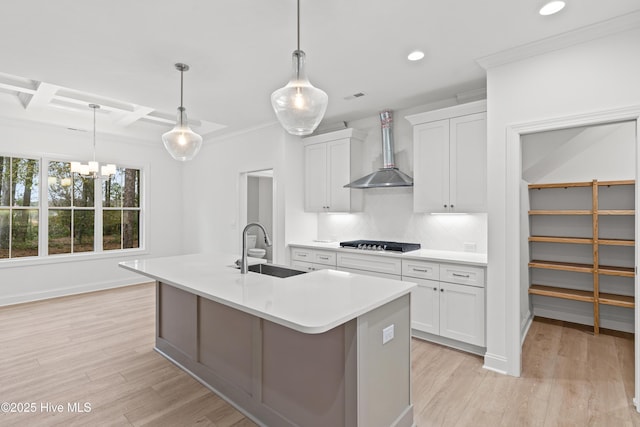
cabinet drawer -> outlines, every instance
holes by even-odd
[[[291,259],[294,260],[301,261],[312,262],[313,258],[313,252],[311,249],[292,247],[291,250]]]
[[[439,280],[440,273],[440,269],[439,264],[424,261],[414,260],[402,260],[402,277],[411,277],[424,279],[431,280]]]
[[[484,269],[485,268],[459,265],[440,264],[440,281],[467,285],[479,287],[484,287],[485,282]]]
[[[400,276],[401,274],[401,260],[392,258],[391,257],[370,255],[345,253],[339,252],[337,258],[337,265],[340,267],[350,268],[360,270],[390,274]]]
[[[331,267],[330,266],[318,264],[302,261],[292,261],[291,263],[291,267],[301,270],[308,271],[310,272],[324,269],[328,269]]]
[[[336,252],[313,250],[312,253],[312,263],[322,264],[330,266],[336,266]]]

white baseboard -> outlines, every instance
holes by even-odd
[[[488,353],[486,353],[484,357],[484,363],[483,368],[492,371],[505,375],[509,374],[508,373],[508,365],[507,360],[505,357]]]
[[[108,289],[132,285],[145,282],[145,280],[135,279],[126,279],[111,281],[96,282],[80,286],[52,289],[45,291],[6,296],[0,297],[0,307],[5,306],[54,298]]]
[[[531,312],[529,311],[528,311],[524,319],[522,320],[521,325],[521,339],[520,344],[522,348],[522,344],[523,345],[533,320],[533,316]]]

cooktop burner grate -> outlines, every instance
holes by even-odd
[[[365,250],[382,251],[409,252],[420,249],[421,245],[417,243],[394,242],[388,241],[360,240],[356,240],[352,241],[339,242],[341,247],[345,247]]]

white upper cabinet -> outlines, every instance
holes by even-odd
[[[406,117],[414,127],[414,212],[486,212],[486,143],[487,139],[486,120],[486,101],[478,101],[444,109],[422,113]]]
[[[305,188],[305,212],[349,212],[361,210],[362,204],[362,190],[345,188],[343,186],[362,176],[361,157],[361,145],[364,138],[364,133],[351,129],[347,129],[320,135],[304,138]]]

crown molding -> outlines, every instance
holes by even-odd
[[[476,59],[476,62],[485,70],[550,52],[615,34],[631,30],[636,28],[640,28],[640,9],[638,11],[623,15],[543,39],[499,52]]]

